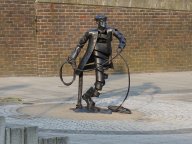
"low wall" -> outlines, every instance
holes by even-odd
[[[5,119],[4,117],[0,117],[0,144],[67,144],[68,142],[68,138],[66,137],[55,137],[51,136],[41,137],[38,135],[38,127],[24,126],[12,125],[6,126]]]
[[[121,7],[126,7],[139,8],[156,9],[161,9],[178,10],[192,10],[192,1],[190,0],[36,0],[36,2],[41,3],[39,2],[48,3],[62,3],[67,4],[84,5],[89,5],[104,6]]]

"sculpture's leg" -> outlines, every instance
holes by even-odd
[[[85,92],[87,93],[83,94],[82,99],[83,97],[83,101],[84,99],[87,104],[87,109],[89,110],[93,110],[95,106],[95,104],[93,100],[91,98],[94,93],[94,89],[95,88],[91,87]]]
[[[81,109],[82,107],[81,97],[82,97],[83,81],[83,73],[82,71],[79,75],[79,80],[78,93],[78,98],[76,107],[77,109]]]
[[[103,87],[105,84],[105,79],[107,79],[107,74],[104,73],[104,69],[102,65],[102,64],[106,62],[100,58],[97,58],[96,56],[95,61],[97,69],[95,71],[96,79],[95,84],[94,95],[91,96],[93,97],[97,97],[101,94],[97,91],[101,91]]]
[[[85,101],[87,104],[87,109],[92,111],[96,111],[99,109],[95,107],[95,103],[92,99],[92,97],[97,97],[101,94],[98,91],[102,90],[103,85],[105,84],[104,73],[103,67],[101,65],[99,59],[96,58],[96,65],[97,69],[95,70],[96,74],[96,78],[95,87],[96,88],[90,87],[82,97]]]
[[[102,63],[104,63],[102,59],[96,57],[95,59],[96,69],[95,71],[96,77],[95,87],[93,87],[95,88],[91,87],[87,90],[85,94],[83,94],[82,98],[84,99],[87,104],[87,109],[90,111],[98,111],[98,108],[95,107],[95,103],[92,99],[92,97],[97,97],[101,94],[97,91],[101,91],[103,86],[105,85],[105,79],[108,77],[106,76],[108,75],[104,74],[104,69],[102,65]]]

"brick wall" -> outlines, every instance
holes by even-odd
[[[34,0],[1,0],[0,3],[0,76],[18,76],[23,75],[21,76],[32,75],[36,75],[37,71],[37,58],[36,44],[35,21],[35,15]]]
[[[33,4],[33,1],[19,1],[11,0],[12,4],[6,0],[0,8],[1,10],[1,22],[0,43],[1,52],[0,55],[0,65],[1,63],[0,75],[29,75],[52,76],[58,75],[58,71],[61,64],[64,60],[75,47],[79,39],[86,30],[96,26],[93,19],[96,14],[106,14],[108,17],[108,24],[112,27],[119,29],[125,36],[127,40],[127,46],[123,54],[129,63],[131,72],[151,72],[174,71],[183,71],[192,70],[192,12],[190,11],[162,10],[114,7],[100,6],[77,5],[53,3],[37,3]],[[120,58],[115,60],[115,71],[125,71],[125,66]],[[118,42],[114,37],[113,45],[114,55]],[[82,56],[87,47],[84,47],[80,56]],[[38,21],[35,24],[35,15]],[[67,73],[72,72],[68,68]]]
[[[39,49],[42,55],[40,62],[41,68],[39,72],[42,74],[55,74],[58,70],[61,62],[75,47],[79,39],[87,29],[95,27],[95,23],[93,20],[94,16],[101,13],[107,15],[109,20],[108,24],[112,27],[118,28],[125,36],[127,40],[127,46],[123,54],[126,58],[130,65],[131,72],[148,72],[171,71],[181,71],[192,70],[192,17],[192,12],[182,11],[159,10],[127,8],[107,7],[89,6],[77,5],[55,4],[42,3],[37,5],[38,33],[38,37]],[[115,71],[125,70],[125,65],[121,59],[115,59]],[[117,47],[117,41],[114,37],[114,52]]]

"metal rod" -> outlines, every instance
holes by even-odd
[[[82,71],[79,75],[79,79],[78,92],[78,96],[76,108],[79,109],[83,108],[82,107],[82,97],[83,83],[83,73]]]

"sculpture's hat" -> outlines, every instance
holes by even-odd
[[[99,15],[95,16],[95,21],[107,21],[107,17],[104,15]]]

